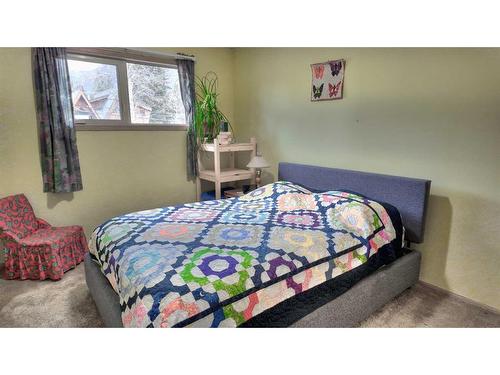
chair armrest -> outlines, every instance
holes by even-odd
[[[44,220],[40,218],[37,218],[38,226],[39,229],[48,229],[52,227],[49,223]]]
[[[0,229],[0,240],[4,239],[14,241],[12,242],[19,243],[20,239],[18,236],[13,233]]]

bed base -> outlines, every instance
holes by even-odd
[[[388,302],[418,281],[420,268],[421,254],[416,251],[409,251],[406,255],[383,267],[358,282],[344,293],[291,324],[290,327],[355,327]],[[85,268],[86,282],[102,319],[106,327],[123,327],[119,300],[118,296],[100,270],[98,265],[91,258],[89,253],[85,255]]]
[[[111,286],[109,282],[100,269],[97,263],[93,261],[89,253],[87,253],[84,258],[85,276],[87,285],[91,295],[97,307],[100,316],[103,321],[105,327],[114,328],[123,327],[119,297]]]

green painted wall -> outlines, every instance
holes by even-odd
[[[258,49],[237,49],[235,53],[235,122],[237,133],[242,137],[255,135],[264,156],[273,166],[265,177],[269,181],[277,176],[277,162],[285,161],[431,179],[432,185],[425,243],[419,247],[423,254],[421,279],[474,300],[500,309],[500,49],[351,49],[262,48]],[[310,102],[310,64],[339,58],[346,59],[344,100],[336,101]]]

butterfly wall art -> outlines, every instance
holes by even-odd
[[[321,63],[311,64],[312,76],[312,81],[311,100],[314,101],[329,100],[342,99],[343,95],[345,64],[345,60],[341,59]]]

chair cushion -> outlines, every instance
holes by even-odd
[[[34,232],[38,229],[38,223],[32,208],[24,194],[19,194],[17,195],[9,196],[0,200],[0,229],[4,230],[5,232],[13,234],[19,238],[23,238]]]
[[[68,226],[66,227],[53,227],[44,229],[40,229],[22,239],[19,243],[23,245],[29,246],[52,245],[60,245],[67,242],[71,238],[77,233],[81,231],[81,226]]]

